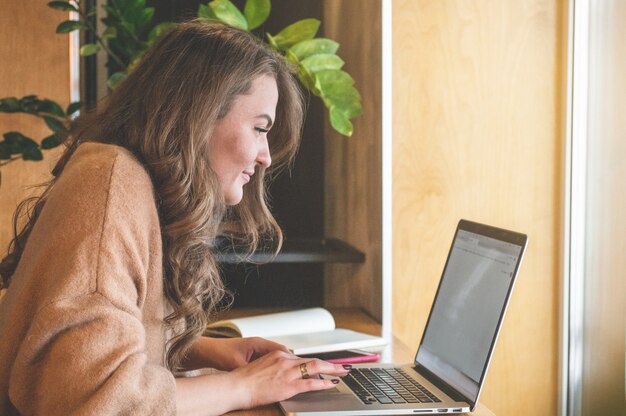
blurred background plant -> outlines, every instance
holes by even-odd
[[[353,132],[352,119],[361,115],[361,97],[350,74],[342,70],[344,62],[336,53],[340,45],[332,39],[316,37],[321,23],[318,19],[303,19],[289,25],[274,35],[268,33],[256,35],[296,66],[300,82],[310,92],[321,99],[328,112],[328,119],[335,130],[345,136],[351,136]],[[103,8],[107,16],[100,19],[105,29],[98,35],[94,22],[98,11],[96,7],[84,8],[79,0],[48,2],[50,8],[64,12],[71,12],[70,19],[62,22],[57,26],[56,33],[65,34],[78,30],[90,32],[93,40],[80,46],[80,55],[85,57],[93,55],[104,49],[107,55],[108,87],[113,90],[137,64],[146,50],[161,36],[177,24],[173,22],[153,23],[155,8],[146,6],[146,0],[109,0]],[[61,145],[68,135],[69,122],[81,109],[81,102],[73,102],[65,109],[53,100],[39,98],[35,95],[21,97],[6,97],[0,99],[0,113],[25,113],[40,118],[50,130],[51,134],[37,141],[16,131],[5,132],[0,143],[0,167],[19,159],[35,161],[44,159],[42,151]],[[229,0],[215,0],[205,4],[199,4],[197,16],[208,21],[221,22],[242,30],[251,31],[260,28],[271,13],[271,0],[246,0],[242,11]]]

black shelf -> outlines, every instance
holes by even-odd
[[[365,261],[365,254],[347,243],[337,239],[332,238],[328,239],[299,239],[285,240],[281,252],[273,259],[271,253],[255,253],[247,262],[252,263],[362,263]],[[243,262],[240,254],[236,253],[220,253],[218,256],[218,262],[226,264],[235,264]]]

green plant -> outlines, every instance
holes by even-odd
[[[38,161],[43,159],[42,149],[51,149],[61,144],[68,134],[67,126],[69,119],[80,109],[80,102],[71,103],[65,111],[57,102],[46,99],[41,100],[34,95],[30,95],[21,98],[9,97],[0,99],[0,111],[7,113],[25,113],[41,118],[52,132],[52,134],[42,139],[40,143],[16,131],[11,131],[3,134],[4,140],[0,142],[0,167],[18,159]]]
[[[330,39],[316,37],[321,21],[314,19],[305,19],[293,23],[274,35],[266,34],[266,42],[297,67],[299,79],[305,88],[322,100],[328,111],[330,123],[335,130],[347,137],[353,134],[351,119],[361,115],[361,98],[351,76],[341,69],[345,63],[336,53],[340,44]],[[176,25],[171,22],[153,24],[154,8],[146,6],[146,0],[110,0],[103,8],[108,16],[101,19],[105,29],[101,35],[95,36],[95,43],[84,44],[80,49],[81,56],[90,56],[104,49],[107,55],[107,66],[111,74],[107,82],[108,87],[114,89],[137,64],[146,50],[162,35]],[[53,133],[38,142],[16,131],[4,133],[4,140],[0,142],[0,167],[18,159],[29,160],[42,160],[42,150],[54,148],[62,143],[68,135],[67,127],[71,118],[80,108],[80,102],[71,103],[65,111],[58,103],[48,99],[40,99],[35,94],[20,98],[8,97],[0,99],[0,112],[11,113],[25,113],[41,118]],[[211,21],[218,21],[246,31],[251,31],[260,27],[269,17],[271,9],[270,0],[246,0],[244,10],[240,11],[230,0],[215,0],[205,4],[199,4],[198,17]],[[87,30],[96,33],[91,17],[96,15],[97,9],[83,10],[79,0],[62,1],[51,1],[48,6],[57,10],[74,13],[78,18],[64,21],[57,26],[56,33],[63,34],[78,30]]]

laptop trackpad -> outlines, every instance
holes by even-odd
[[[299,394],[286,401],[279,403],[286,413],[295,412],[318,411],[324,411],[342,409],[358,409],[363,405],[351,392],[343,392],[336,388],[326,390],[309,392]]]
[[[313,400],[318,400],[321,398],[326,398],[330,396],[336,396],[338,395],[343,396],[354,397],[351,393],[341,392],[338,388],[334,388],[317,391],[312,391],[299,394],[288,400],[290,401],[297,400],[295,401],[306,400],[308,401]]]

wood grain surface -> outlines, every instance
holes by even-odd
[[[358,1],[348,0],[324,0],[324,19],[322,27],[323,34],[341,43],[338,53],[346,63],[344,69],[354,77],[356,86],[362,95],[363,115],[353,120],[354,132],[353,137],[342,137],[327,126],[325,145],[325,236],[343,239],[366,254],[365,264],[333,265],[325,267],[325,302],[327,306],[352,306],[361,307],[380,321],[382,317],[382,164],[381,89],[382,78],[381,23],[381,0]]]
[[[393,334],[409,345],[418,345],[458,219],[463,218],[528,233],[529,244],[481,399],[494,413],[504,415],[554,415],[557,410],[558,323],[560,234],[562,205],[566,55],[566,18],[563,1],[550,0],[504,1],[396,0],[392,2],[393,26]]]

